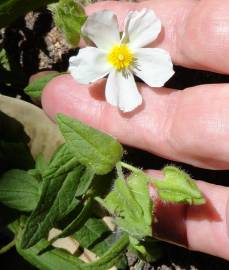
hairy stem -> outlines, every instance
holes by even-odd
[[[121,166],[133,172],[137,173],[142,172],[141,170],[135,167],[124,162],[120,162]]]

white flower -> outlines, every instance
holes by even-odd
[[[142,103],[142,98],[137,88],[133,74],[140,78],[147,84],[152,87],[161,87],[174,74],[173,67],[170,56],[165,50],[157,48],[142,48],[157,38],[161,30],[161,23],[152,10],[144,9],[140,11],[130,11],[125,19],[124,30],[121,39],[120,36],[117,18],[115,14],[108,10],[99,11],[89,16],[81,30],[83,34],[89,38],[98,47],[87,47],[79,50],[78,55],[70,58],[70,63],[69,70],[72,76],[79,82],[85,84],[91,83],[108,75],[105,91],[106,100],[111,104],[118,107],[124,112],[128,112],[133,110]]]

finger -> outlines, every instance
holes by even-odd
[[[206,85],[190,88],[183,91],[176,91],[164,88],[157,89],[153,89],[143,84],[139,84],[138,88],[140,89],[144,102],[139,108],[132,113],[124,114],[120,112],[117,108],[110,105],[105,101],[104,94],[104,81],[99,82],[90,86],[77,84],[75,80],[69,75],[62,75],[52,80],[46,87],[43,93],[42,102],[44,110],[54,119],[57,112],[61,112],[76,118],[92,126],[116,137],[124,144],[133,146],[172,160],[180,161],[194,165],[194,166],[219,169],[225,169],[229,168],[229,109],[228,105],[229,101],[229,96],[228,85],[224,84],[218,85]]]
[[[153,0],[137,3],[112,2],[110,1],[96,3],[87,7],[87,13],[90,14],[98,10],[105,9],[111,9],[116,13],[121,24],[123,24],[124,19],[129,10],[146,8],[153,9],[162,21],[163,29],[157,41],[151,45],[154,46],[164,48],[170,52],[173,60],[176,64],[192,68],[203,69],[224,73],[229,73],[229,62],[225,56],[229,54],[229,19],[228,15],[229,3],[228,1],[209,0],[207,1],[185,0]]]
[[[229,236],[228,232],[229,226],[227,220],[229,217],[229,188],[206,183],[198,180],[197,184],[202,191],[206,199],[207,203],[204,205],[196,206],[192,206],[163,203],[155,200],[155,192],[152,186],[150,188],[150,192],[155,204],[155,217],[153,227],[153,232],[154,236],[160,239],[180,245],[185,246],[192,250],[199,251],[223,258],[229,260]],[[154,175],[155,171],[150,173]]]

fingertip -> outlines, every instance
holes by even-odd
[[[134,7],[138,6],[138,3],[130,2],[109,1],[100,1],[102,2],[97,2],[89,5],[86,7],[86,11],[87,15],[90,15],[95,12],[99,10],[107,9],[111,10],[119,15],[118,14],[119,12],[124,10],[126,11]]]
[[[65,74],[56,77],[49,82],[45,87],[43,90],[42,97],[42,106],[45,112],[53,119],[55,119],[55,115],[60,112],[64,112],[67,108],[69,105],[68,101],[70,94],[71,90],[76,88],[75,83],[75,81],[73,85],[73,80],[71,76],[69,74]]]
[[[54,102],[51,102],[54,97],[55,99],[55,95],[53,95],[53,91],[55,91],[55,87],[53,87],[59,79],[59,77],[65,76],[66,75],[61,75],[57,77],[48,82],[44,89],[43,88],[41,99],[42,107],[46,113],[47,113],[49,117],[54,118],[52,117],[53,107]]]
[[[119,23],[119,24],[121,27],[122,28],[124,21],[125,18],[127,14],[130,10],[135,10],[139,8],[140,6],[140,4],[139,3],[129,2],[109,1],[101,1],[103,2],[98,2],[91,4],[86,7],[86,11],[87,15],[90,15],[95,12],[101,10],[112,10],[117,16]]]

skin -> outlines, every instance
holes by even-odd
[[[92,126],[118,138],[120,142],[143,149],[166,158],[183,162],[204,168],[215,169],[229,169],[229,145],[228,141],[229,133],[229,84],[204,85],[188,88],[183,91],[165,88],[152,88],[140,83],[139,87],[145,103],[132,113],[124,114],[107,103],[104,98],[104,80],[91,85],[81,85],[74,81],[70,75],[63,75],[54,79],[46,86],[42,99],[43,108],[51,118],[55,118],[56,113],[61,112],[74,117]],[[102,2],[91,5],[87,9],[88,14],[103,9],[113,10],[118,16],[121,26],[128,10],[147,8],[152,8],[160,18],[163,26],[163,30],[157,41],[150,45],[168,50],[174,63],[181,66],[207,70],[227,74],[229,73],[229,19],[228,14],[229,2],[214,0],[154,0],[136,3],[112,2]],[[165,240],[186,246],[190,249],[212,254],[229,260],[229,188],[197,181],[199,187],[207,199],[207,204],[203,206],[188,207],[179,209],[173,205],[158,204],[157,211],[158,222],[155,226],[157,236]],[[156,198],[153,186],[149,187],[152,198]],[[154,176],[160,172],[151,171]],[[165,218],[161,219],[162,214],[166,212]]]

